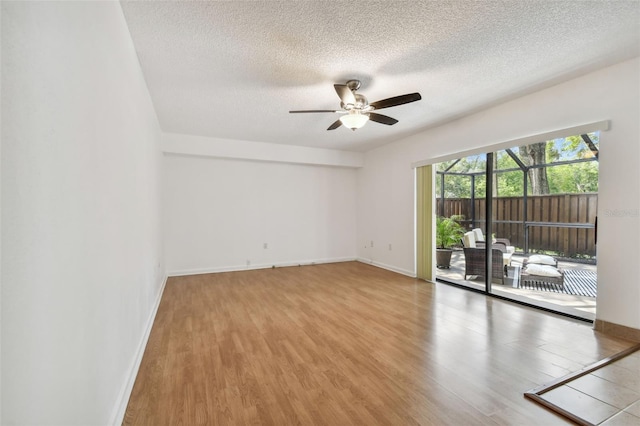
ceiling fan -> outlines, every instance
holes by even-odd
[[[366,97],[356,92],[360,87],[361,83],[359,80],[350,80],[345,84],[334,84],[334,87],[341,100],[341,110],[300,110],[288,111],[291,113],[337,113],[344,114],[330,126],[326,130],[333,130],[343,125],[354,131],[359,128],[365,125],[369,120],[388,125],[394,125],[399,121],[391,117],[374,112],[372,111],[396,106],[421,100],[421,95],[418,93],[407,94],[369,103]]]

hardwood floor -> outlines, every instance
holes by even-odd
[[[124,419],[125,425],[236,425],[245,424],[390,425],[569,424],[564,419],[523,397],[524,392],[625,349],[634,343],[593,332],[589,324],[567,319],[445,285],[428,283],[356,262],[169,278]]]

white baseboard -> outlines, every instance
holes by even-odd
[[[338,258],[331,258],[307,260],[287,261],[261,264],[228,266],[205,268],[178,270],[168,271],[167,274],[170,277],[202,274],[228,272],[246,271],[248,270],[267,269],[275,267],[308,266],[308,265],[354,261],[358,260],[354,257],[342,257]]]
[[[110,425],[121,425],[124,419],[126,410],[133,388],[150,335],[164,290],[167,282],[167,276],[165,276],[151,313],[148,319],[144,333],[137,349],[133,364],[131,366],[125,382],[118,396],[116,405],[111,417]]]
[[[414,278],[417,276],[415,272],[389,265],[369,259],[363,258],[357,258],[356,260],[359,262],[372,265],[380,268],[384,269]]]

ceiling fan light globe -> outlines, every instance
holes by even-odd
[[[356,111],[351,111],[350,113],[342,116],[340,120],[344,126],[354,130],[358,129],[364,126],[369,119],[369,116],[365,114],[361,114]]]

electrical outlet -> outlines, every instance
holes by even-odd
[[[392,251],[392,245],[390,242],[388,246],[389,251]]]
[[[370,246],[371,247],[373,248],[374,246],[374,241],[372,240],[371,239]]]
[[[268,249],[268,243],[264,243],[263,246],[264,249]]]
[[[250,261],[248,258],[246,261],[246,266],[250,266]]]

